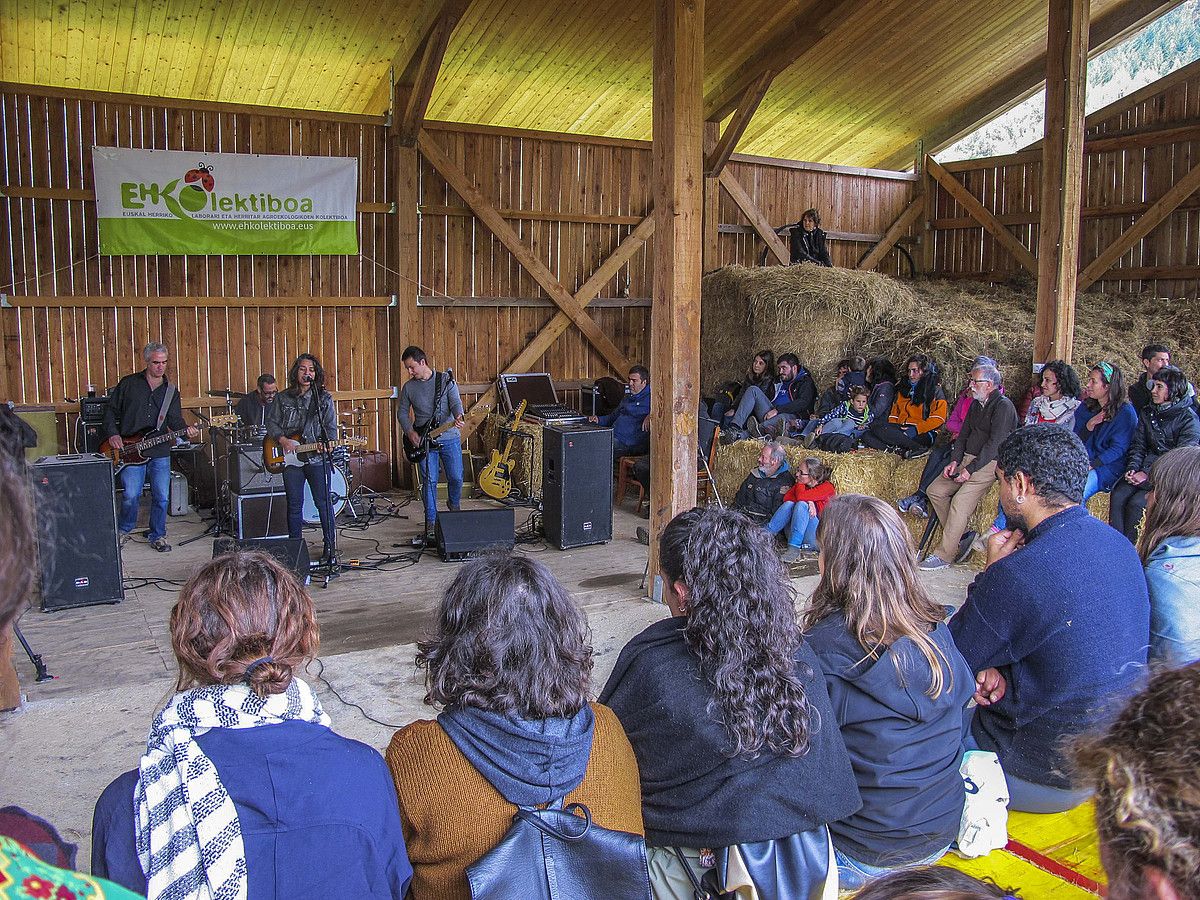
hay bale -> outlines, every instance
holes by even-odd
[[[533,497],[541,494],[543,443],[543,426],[539,423],[523,421],[517,425],[516,431],[528,435],[530,439],[515,439],[513,443],[511,476],[515,487],[523,492],[528,487]],[[492,450],[503,449],[502,430],[509,425],[510,417],[494,411],[486,419],[483,425],[483,445],[489,457]]]

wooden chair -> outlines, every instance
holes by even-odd
[[[645,489],[642,484],[631,477],[632,469],[638,460],[643,459],[645,456],[625,456],[618,459],[617,474],[617,479],[614,491],[614,504],[619,505],[625,500],[627,491],[631,483],[638,488],[638,500],[636,509],[640,511],[642,504],[647,501]]]

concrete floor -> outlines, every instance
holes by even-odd
[[[32,666],[22,653],[15,660],[28,701],[19,711],[0,716],[0,804],[21,806],[53,822],[67,840],[80,844],[79,868],[88,868],[92,808],[103,787],[121,772],[137,766],[150,721],[174,688],[175,667],[167,630],[168,613],[177,596],[178,584],[146,582],[150,578],[182,583],[193,569],[212,556],[212,540],[207,537],[181,548],[179,541],[204,531],[202,519],[194,514],[168,522],[174,552],[160,555],[141,542],[128,545],[123,552],[125,575],[135,586],[121,604],[45,614],[30,609],[20,621],[22,631],[57,679],[34,684]],[[398,725],[435,715],[422,701],[424,690],[414,663],[415,641],[430,627],[441,590],[457,569],[427,553],[413,566],[349,573],[325,588],[312,586],[322,632],[321,655],[307,670],[337,732],[383,749]],[[667,613],[666,608],[645,598],[639,588],[647,551],[632,536],[642,520],[620,507],[614,513],[614,539],[610,544],[560,551],[540,542],[517,545],[521,552],[535,553],[571,591],[589,618],[596,655],[593,688],[598,694],[626,640]],[[394,515],[362,531],[342,531],[342,556],[405,552],[407,539],[420,530],[418,506],[399,506]],[[975,572],[958,568],[922,574],[937,600],[958,607]],[[817,583],[813,574],[793,579],[802,601]],[[518,526],[529,512],[517,509]]]

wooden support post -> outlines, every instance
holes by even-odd
[[[860,270],[869,271],[875,269],[900,238],[905,234],[913,223],[924,214],[925,204],[925,199],[923,195],[918,195],[906,207],[888,229],[881,240],[874,246],[858,266]]]
[[[420,311],[417,306],[419,279],[419,157],[416,148],[402,145],[398,140],[391,140],[391,150],[395,164],[397,233],[395,290],[397,303],[389,312],[390,377],[392,385],[398,387],[403,379],[401,355],[406,346],[418,343]],[[395,453],[393,483],[407,484],[410,472]],[[386,405],[391,422],[388,431],[393,433],[392,447],[400,447],[399,427],[390,406]]]
[[[649,585],[658,573],[657,537],[676,514],[695,506],[697,482],[697,410],[699,393],[700,307],[702,264],[703,186],[703,88],[704,0],[656,0],[653,72],[653,190],[657,236],[654,255],[651,354],[651,501]]]
[[[775,232],[769,221],[756,205],[750,195],[737,180],[728,169],[722,169],[719,178],[720,182],[748,220],[758,235],[766,244],[780,265],[788,265],[790,261],[790,252],[787,246]]]
[[[707,273],[720,266],[719,248],[720,188],[719,178],[707,173],[704,180],[704,220],[703,271]],[[720,123],[704,122],[704,150],[705,160],[711,157],[720,137]]]
[[[964,185],[931,157],[926,157],[926,168],[930,175],[950,193],[952,197],[1006,249],[1010,252],[1024,268],[1032,274],[1037,274],[1037,264],[1033,255]]]
[[[1050,0],[1046,60],[1045,126],[1042,149],[1041,212],[1038,255],[1038,280],[1033,357],[1034,364],[1057,359],[1071,360],[1077,281],[1083,171],[1085,99],[1090,0]]]

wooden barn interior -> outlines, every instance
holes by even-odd
[[[1200,279],[1200,63],[1195,63],[1085,117],[1085,61],[1177,6],[1181,0],[762,0],[553,3],[546,0],[314,0],[300,3],[160,0],[0,0],[0,399],[55,418],[49,453],[78,449],[78,398],[138,369],[146,341],[165,341],[185,411],[223,412],[211,391],[250,391],[259,372],[283,374],[297,353],[311,351],[323,360],[337,405],[385,466],[387,487],[411,488],[394,414],[403,347],[416,343],[459,381],[477,453],[501,372],[548,372],[571,404],[601,375],[623,379],[631,364],[648,364],[654,398],[650,533],[696,502],[701,277],[720,266],[786,265],[789,251],[775,229],[819,208],[835,265],[897,276],[1005,282],[1021,276],[1038,285],[1034,361],[1071,357],[1075,293],[1086,290],[1195,299]],[[353,157],[358,163],[357,256],[106,256],[99,251],[92,147],[234,153]],[[938,164],[937,152],[1046,85],[1046,136],[1038,144],[1003,157]],[[381,643],[348,594],[329,647],[348,651]],[[443,572],[430,568],[407,633],[426,621]],[[77,613],[69,620],[81,655],[93,624]],[[573,586],[597,571],[580,562]]]

